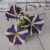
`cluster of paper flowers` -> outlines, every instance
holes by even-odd
[[[6,15],[8,22],[10,18],[11,18],[16,20],[16,24],[12,24],[11,28],[8,28],[6,33],[5,34],[8,38],[11,44],[15,44],[13,45],[20,44],[24,44],[25,42],[26,36],[31,35],[34,33],[40,33],[41,31],[41,29],[44,24],[44,20],[39,18],[39,15],[33,16],[31,16],[24,14],[25,13],[21,11],[24,10],[19,7],[16,7],[16,5],[12,5],[14,6],[11,6],[9,11],[6,12]]]

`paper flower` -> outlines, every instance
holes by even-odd
[[[14,19],[18,18],[19,13],[23,10],[19,7],[16,7],[16,5],[13,5],[9,8],[11,9],[4,14],[6,15],[8,22],[9,20],[9,18],[13,18]]]
[[[39,19],[39,15],[34,16],[24,17],[25,18],[25,22],[22,27],[27,28],[28,28],[28,29],[30,33],[31,36],[33,32],[34,33],[41,33],[41,29],[44,24],[44,20],[43,19]]]
[[[26,36],[28,34],[28,29],[27,28],[21,28],[20,26],[16,26],[16,28],[15,27],[13,24],[12,27],[7,29],[7,32],[5,34],[8,38],[11,43],[12,44],[16,45],[16,44],[24,44],[25,43],[25,38],[26,38]],[[15,30],[16,29],[16,30]]]
[[[39,15],[33,16],[31,16],[24,14],[25,13],[21,11],[23,10],[19,7],[16,7],[16,5],[12,5],[14,6],[11,6],[9,11],[6,12],[6,15],[8,22],[10,17],[11,18],[16,19],[16,22],[14,22],[15,24],[10,27],[12,28],[8,28],[6,33],[5,34],[8,38],[10,42],[14,45],[19,44],[24,44],[25,42],[26,37],[28,34],[32,35],[34,33],[41,33],[42,26],[44,25],[44,20],[39,18]]]

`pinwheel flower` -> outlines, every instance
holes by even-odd
[[[22,10],[20,7],[16,7],[16,5],[12,5],[10,8],[10,10],[5,13],[6,16],[8,21],[9,21],[9,18],[15,19],[20,17],[18,16],[19,14]]]
[[[20,27],[28,28],[30,35],[32,35],[32,33],[41,33],[42,26],[44,25],[44,20],[39,18],[39,15],[35,15],[37,16],[32,16],[26,17],[25,15],[24,19],[25,17],[25,23]]]
[[[10,17],[11,18],[16,19],[16,25],[12,25],[11,28],[8,28],[6,33],[5,34],[8,38],[11,43],[15,45],[18,44],[24,44],[25,42],[26,37],[28,34],[32,35],[34,33],[41,33],[42,26],[44,25],[44,20],[39,18],[39,15],[33,16],[31,16],[24,14],[25,13],[21,11],[23,10],[19,7],[16,7],[16,5],[12,5],[14,6],[11,6],[9,11],[6,12],[6,15],[8,22]]]
[[[7,32],[5,34],[8,38],[11,44],[15,45],[18,44],[24,44],[25,42],[26,35],[28,34],[28,29],[26,28],[21,28],[20,26],[16,26],[16,28],[13,24],[12,27],[7,29]]]
[[[21,25],[25,23],[24,18],[23,19],[24,13],[20,11],[23,10],[19,7],[16,7],[16,5],[12,5],[14,6],[11,6],[9,11],[6,12],[6,15],[8,22],[10,17],[11,18],[16,19],[16,25],[12,25],[12,27],[7,29],[7,33],[5,34],[9,39],[9,40],[11,43],[16,45],[17,44],[21,44],[25,43],[25,39],[27,34],[29,33],[27,28],[21,28]]]

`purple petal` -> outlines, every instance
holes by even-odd
[[[28,34],[29,33],[27,33],[19,35],[22,39],[25,39]]]
[[[38,33],[37,29],[34,27],[32,27],[32,33]]]
[[[22,44],[20,40],[19,41],[18,36],[15,41],[14,45],[18,44]]]
[[[20,40],[19,40],[17,36],[15,43],[14,42],[15,46],[17,44],[22,44]],[[26,35],[28,34],[21,34],[23,35],[19,35],[24,41],[26,39]]]
[[[14,14],[14,12],[13,5],[11,6],[9,11],[6,11],[12,14]],[[19,13],[22,9],[20,7],[16,7],[16,4],[15,7],[16,13],[18,13],[19,15]]]
[[[35,22],[42,21],[44,19],[37,19],[39,20],[35,20]]]
[[[4,14],[6,15],[8,22],[9,20],[9,18],[13,18],[16,19],[17,17],[12,16],[6,13]]]
[[[13,44],[13,41],[15,36],[13,35],[7,35],[8,38],[11,43]],[[17,36],[14,44],[14,45],[18,44],[22,44],[18,38]]]
[[[4,14],[6,15],[8,22],[10,17],[11,18],[16,19],[17,17],[12,16],[6,13]],[[9,12],[7,13],[14,14],[14,11],[13,6],[11,6],[9,11],[6,12]],[[15,7],[16,13],[18,13],[19,14],[21,10],[21,8],[20,7],[16,7],[16,4]]]
[[[39,18],[38,16],[34,22],[37,22],[42,20],[44,19],[39,19]]]
[[[5,35],[8,37],[9,41],[13,43],[14,35]]]
[[[30,16],[29,18],[32,22],[32,20],[34,17],[35,16]]]
[[[13,24],[12,27],[7,29],[7,32],[10,32],[15,33],[14,26]]]
[[[16,7],[16,6],[15,4],[16,13],[18,13],[19,14],[21,10],[21,8],[20,7]]]
[[[40,30],[43,28],[41,27],[45,24],[35,24],[35,26]]]
[[[14,11],[13,6],[11,6],[9,11],[8,12],[12,14],[14,14]]]

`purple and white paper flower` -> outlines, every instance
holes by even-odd
[[[22,28],[19,26],[16,27],[17,30],[15,30],[15,26],[13,24],[12,27],[7,29],[7,32],[5,34],[8,38],[11,43],[15,45],[18,44],[24,44],[25,42],[26,35],[28,34],[28,29],[26,28]]]
[[[23,10],[19,7],[16,7],[16,5],[13,5],[9,8],[11,9],[4,14],[6,15],[8,22],[10,18],[14,19],[19,18],[20,12]]]
[[[25,13],[20,10],[23,10],[19,7],[16,7],[16,5],[12,5],[14,6],[11,6],[9,11],[6,12],[6,16],[8,21],[10,17],[11,18],[16,19],[16,23],[15,24],[10,27],[12,28],[8,28],[6,33],[5,34],[8,38],[11,43],[15,45],[18,44],[24,44],[25,42],[26,37],[28,34],[32,35],[34,33],[41,33],[42,26],[44,25],[44,20],[39,18],[39,15],[33,16],[28,16],[25,14],[23,14]]]
[[[44,25],[44,20],[39,18],[39,15],[34,16],[24,17],[25,18],[25,22],[23,26],[21,27],[27,28],[28,28],[28,29],[30,33],[31,36],[33,32],[34,33],[41,33],[42,26]]]

